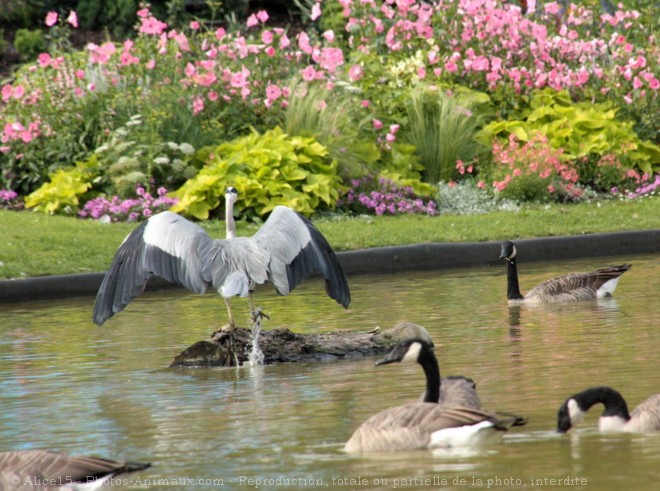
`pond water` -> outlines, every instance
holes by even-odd
[[[425,386],[421,367],[395,364],[375,368],[373,358],[227,369],[167,369],[168,364],[181,350],[225,323],[226,311],[218,295],[197,296],[178,289],[145,294],[100,328],[91,323],[92,298],[0,306],[0,450],[42,448],[152,462],[151,469],[127,477],[126,489],[380,489],[532,489],[579,488],[599,490],[653,490],[660,481],[660,435],[598,434],[595,426],[600,407],[593,408],[582,426],[563,436],[554,432],[556,412],[564,398],[591,385],[610,385],[621,391],[631,407],[660,390],[658,363],[660,348],[660,254],[519,264],[523,292],[550,276],[628,262],[634,267],[622,277],[613,300],[538,308],[506,306],[505,264],[500,267],[349,277],[354,302],[346,311],[325,296],[320,281],[307,281],[285,299],[264,288],[256,293],[257,304],[272,316],[263,328],[286,327],[298,332],[387,328],[404,319],[425,326],[434,338],[443,375],[462,374],[475,378],[484,407],[528,416],[529,425],[509,431],[501,445],[468,451],[395,453],[383,456],[350,456],[341,451],[344,443],[363,420],[382,409],[418,398]],[[247,311],[246,301],[234,301],[236,314]]]

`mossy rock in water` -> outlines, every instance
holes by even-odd
[[[420,337],[432,342],[429,333],[421,326],[407,322],[400,322],[393,327],[381,332],[377,329],[369,332],[336,332],[313,334],[296,334],[287,329],[275,329],[261,332],[259,338],[259,346],[264,356],[264,363],[303,361],[328,361],[386,354],[398,341],[411,337]],[[248,362],[252,343],[252,331],[245,328],[238,328],[230,334],[220,330],[212,334],[211,341],[198,341],[176,356],[169,367],[229,367]]]

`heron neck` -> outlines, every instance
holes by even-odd
[[[519,300],[524,298],[520,291],[519,286],[516,258],[511,259],[506,261],[507,263],[507,296],[508,300]]]
[[[234,203],[230,200],[226,200],[226,238],[231,239],[236,237],[236,228],[233,213]]]
[[[439,366],[436,358],[433,353],[425,353],[420,357],[419,362],[423,367],[426,377],[426,381],[427,385],[423,401],[428,402],[438,403],[440,395],[440,383],[441,383]]]

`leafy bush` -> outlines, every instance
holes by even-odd
[[[249,135],[222,144],[215,148],[201,149],[195,156],[206,165],[199,173],[170,195],[180,200],[171,210],[188,214],[200,219],[207,219],[210,213],[220,205],[226,187],[230,185],[238,188],[240,197],[237,205],[242,215],[253,218],[265,216],[278,204],[286,205],[306,215],[310,215],[320,208],[332,208],[336,204],[340,182],[337,172],[337,163],[329,158],[327,148],[311,137],[289,136],[278,127],[261,134],[255,131]]]
[[[482,118],[475,111],[479,104],[487,103],[489,99],[487,95],[474,93],[451,93],[423,86],[412,90],[407,105],[410,124],[407,132],[408,140],[414,145],[424,167],[423,175],[426,182],[433,183],[443,180],[449,180],[455,176],[457,160],[470,161],[485,149],[473,139],[482,122]]]
[[[15,33],[14,46],[19,53],[22,60],[30,60],[36,58],[39,53],[43,52],[46,48],[46,41],[43,33],[39,30],[20,29]]]
[[[91,181],[93,177],[92,173],[82,165],[78,165],[67,169],[59,169],[50,175],[50,182],[44,184],[38,189],[26,197],[25,202],[26,208],[31,208],[48,213],[62,212],[70,214],[77,212],[80,197],[88,191],[91,186]]]
[[[490,144],[496,136],[503,142],[512,134],[521,142],[531,141],[539,132],[545,135],[550,146],[555,149],[562,149],[561,159],[565,161],[576,160],[586,156],[611,154],[626,159],[637,166],[644,172],[651,173],[654,165],[660,164],[660,147],[650,142],[640,140],[632,128],[632,123],[616,120],[616,110],[609,104],[595,104],[591,102],[573,102],[567,91],[557,92],[546,90],[537,92],[531,97],[529,109],[523,111],[522,118],[489,123],[480,133],[479,138],[484,144]],[[595,176],[583,176],[588,180]]]
[[[314,137],[320,143],[327,147],[330,157],[338,162],[338,172],[344,178],[360,175],[374,171],[381,154],[373,139],[368,140],[365,135],[372,136],[370,131],[371,123],[368,118],[362,115],[352,106],[353,102],[352,98],[344,92],[335,91],[332,93],[326,88],[315,85],[305,85],[296,82],[290,87],[291,95],[284,114],[283,129],[287,134]]]

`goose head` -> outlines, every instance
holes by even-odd
[[[513,260],[516,256],[517,251],[515,246],[511,241],[506,241],[501,244],[501,248],[500,259],[504,259],[508,261]]]
[[[570,397],[559,408],[557,416],[557,431],[560,433],[567,433],[573,426],[582,422],[586,410],[582,409],[574,398]]]
[[[420,338],[411,338],[400,342],[392,349],[390,353],[376,363],[376,365],[382,365],[397,362],[404,362],[421,363],[425,356],[432,355],[433,357],[433,344]]]

